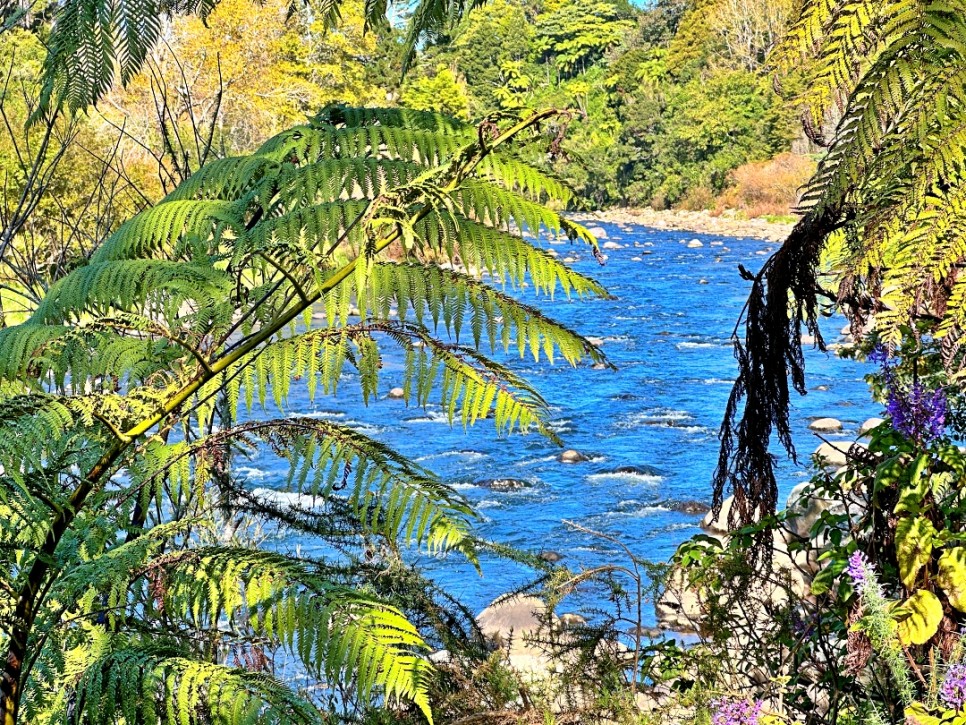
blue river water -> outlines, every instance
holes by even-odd
[[[568,447],[585,453],[591,460],[575,464],[559,463],[560,448],[536,434],[498,438],[491,424],[484,421],[466,431],[458,423],[451,428],[440,408],[410,408],[384,395],[399,382],[400,359],[388,359],[382,373],[380,399],[363,407],[356,382],[349,375],[335,397],[292,398],[289,413],[330,416],[394,446],[455,485],[482,515],[476,528],[482,536],[534,552],[554,550],[572,570],[619,560],[617,546],[567,527],[568,520],[617,538],[639,556],[656,561],[666,560],[683,540],[698,532],[701,516],[673,511],[669,501],[694,500],[711,503],[711,478],[717,455],[717,431],[736,370],[730,337],[750,286],[738,276],[738,263],[757,271],[777,245],[757,240],[603,224],[608,240],[626,246],[608,251],[606,265],[600,266],[585,247],[541,242],[564,257],[572,256],[575,268],[600,280],[615,299],[538,299],[537,304],[570,327],[603,341],[602,347],[617,371],[515,360],[512,365],[533,381],[552,407],[554,427]],[[808,396],[794,400],[795,440],[804,463],[820,441],[806,429],[811,418],[830,416],[842,420],[846,428],[838,438],[853,437],[864,420],[882,411],[870,399],[864,378],[868,365],[812,350],[807,353]],[[533,571],[506,560],[483,557],[483,576],[455,557],[419,562],[453,594],[478,611],[496,597],[533,579]],[[252,487],[276,488],[285,482],[278,465],[255,457],[242,469]],[[783,458],[779,472],[783,496],[809,473]],[[527,485],[513,491],[495,490],[484,483],[492,479],[518,479]],[[826,340],[835,341],[845,320],[837,316],[827,320]],[[697,238],[704,246],[687,246]],[[534,302],[526,290],[520,296]]]

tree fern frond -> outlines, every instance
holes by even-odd
[[[321,724],[324,720],[320,712],[309,702],[295,693],[293,689],[262,672],[254,672],[196,659],[183,649],[172,645],[131,643],[128,647],[122,641],[89,665],[74,689],[78,704],[73,721],[85,725],[114,725],[119,714],[125,721],[163,725],[191,725],[203,722],[255,725],[263,723],[281,725],[292,723]]]
[[[431,723],[432,719],[428,701],[427,687],[431,664],[419,655],[427,648],[416,629],[394,608],[350,590],[331,588],[311,575],[302,564],[285,556],[249,550],[205,549],[170,566],[166,574],[165,611],[185,611],[202,625],[225,617],[230,626],[247,629],[278,642],[294,654],[314,673],[338,680],[346,673],[355,673],[355,685],[361,699],[369,699],[378,691],[390,700],[407,699],[417,704]]]
[[[225,273],[208,265],[149,259],[115,260],[93,263],[74,271],[56,283],[31,316],[31,321],[47,324],[61,324],[68,321],[80,321],[87,315],[104,315],[112,311],[140,313],[150,309],[167,320],[177,320],[183,304],[191,302],[204,306],[214,306],[227,298],[232,288],[232,281]]]

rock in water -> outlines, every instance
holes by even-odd
[[[400,399],[404,398],[405,393],[403,388],[399,387],[393,387],[389,392],[387,397],[391,399]]]
[[[502,478],[500,479],[485,479],[477,481],[475,485],[492,490],[501,492],[522,490],[531,486],[529,482],[523,480],[510,478]]]
[[[847,465],[848,460],[848,452],[854,446],[861,448],[866,448],[865,444],[845,441],[837,441],[835,442],[823,442],[816,450],[814,454],[821,462],[823,466],[836,468]]]
[[[577,463],[589,460],[587,456],[573,449],[568,449],[561,453],[559,457],[559,461],[565,463]]]
[[[622,245],[616,242],[607,242],[602,245],[602,249],[609,250],[615,250],[622,249]]]
[[[811,422],[808,426],[810,430],[821,432],[832,432],[842,430],[843,426],[842,422],[833,418],[820,418]]]
[[[858,433],[860,437],[868,436],[874,429],[885,422],[884,419],[875,417],[867,420],[860,426]]]
[[[692,239],[692,240],[688,242],[687,247],[690,248],[700,248],[704,246],[704,245],[700,240],[696,239]]]
[[[702,502],[694,500],[686,500],[682,501],[669,501],[665,505],[673,511],[689,514],[707,514],[710,510],[710,506]]]
[[[560,616],[560,623],[566,627],[575,627],[587,625],[587,620],[579,614],[573,613],[565,613]]]
[[[604,228],[599,226],[591,227],[588,230],[593,236],[599,240],[608,238],[608,234]]]
[[[547,550],[541,552],[536,556],[541,560],[553,564],[559,562],[564,558],[562,554],[554,551]]]

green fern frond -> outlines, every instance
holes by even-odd
[[[292,723],[320,724],[324,722],[322,715],[310,702],[296,694],[293,689],[266,674],[203,661],[174,645],[133,643],[126,647],[123,638],[116,638],[120,640],[98,659],[90,663],[74,689],[78,705],[74,713],[75,722],[85,725],[114,725],[120,715],[126,722],[156,725],[193,725],[208,722],[226,725],[288,725]]]
[[[427,691],[430,663],[418,655],[427,648],[418,632],[398,610],[349,590],[331,588],[305,571],[303,565],[290,558],[266,552],[211,549],[197,551],[168,569],[166,577],[165,611],[186,611],[201,627],[225,617],[230,626],[243,628],[278,642],[298,657],[313,673],[339,680],[346,673],[354,673],[359,698],[370,699],[378,690],[389,700],[405,699],[416,703],[432,723]]]
[[[231,278],[222,271],[208,265],[178,262],[166,260],[132,259],[106,261],[87,265],[69,274],[57,282],[31,316],[31,321],[46,324],[62,324],[69,321],[82,321],[88,315],[105,316],[113,312],[154,313],[167,320],[177,320],[183,304],[191,302],[204,307],[213,306],[227,299],[233,286]]]

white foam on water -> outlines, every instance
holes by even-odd
[[[344,418],[348,415],[344,412],[338,411],[331,411],[324,410],[320,411],[314,411],[290,415],[290,417],[304,417],[320,419],[339,419]]]
[[[516,463],[516,467],[526,467],[534,464],[555,461],[558,459],[558,454],[552,454],[552,455],[536,458],[523,460]]]
[[[670,512],[669,508],[657,505],[647,506],[636,509],[621,511],[609,511],[602,514],[603,517],[612,518],[618,517],[633,518],[643,518],[657,514]]]
[[[586,480],[594,482],[617,481],[633,483],[654,484],[659,483],[664,480],[663,476],[652,474],[641,473],[630,471],[625,472],[610,472],[591,474],[586,476]]]
[[[501,508],[505,506],[505,502],[500,500],[490,499],[484,499],[474,504],[474,509]]]
[[[675,347],[680,350],[691,349],[700,349],[721,347],[721,344],[717,343],[703,342],[681,342],[675,344]]]
[[[615,425],[620,428],[635,428],[643,426],[656,426],[667,425],[674,426],[679,423],[693,420],[694,416],[686,411],[661,408],[656,408],[637,412],[617,421]]]
[[[325,498],[321,496],[287,491],[280,491],[268,488],[257,488],[252,491],[252,495],[270,502],[277,504],[286,504],[308,509],[316,507],[324,503]]]
[[[488,457],[488,454],[476,451],[468,450],[455,450],[421,456],[412,460],[416,462],[421,462],[443,458],[456,457],[467,460],[480,460]]]
[[[248,466],[237,466],[232,468],[234,472],[243,476],[249,479],[261,479],[269,477],[269,472],[256,468]]]

